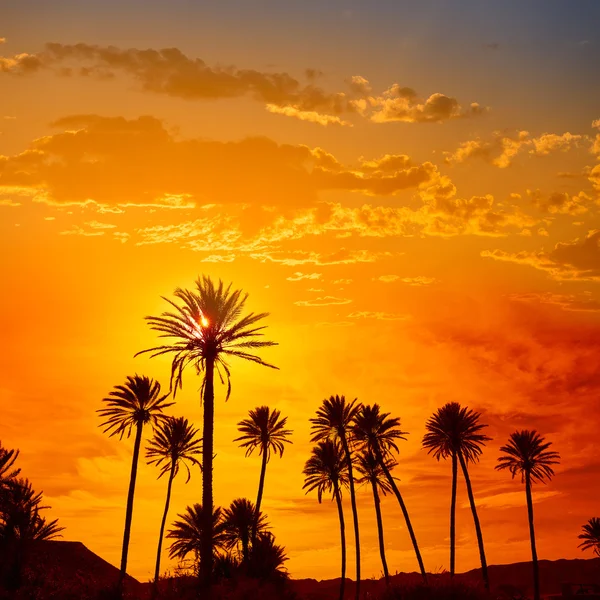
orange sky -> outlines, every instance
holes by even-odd
[[[3,11],[0,52],[0,275],[4,286],[0,301],[0,438],[5,446],[21,448],[20,465],[66,528],[65,539],[79,540],[115,565],[119,559],[132,445],[103,437],[95,411],[109,390],[137,371],[168,383],[168,361],[132,357],[157,340],[142,319],[164,309],[160,297],[206,273],[248,290],[251,310],[269,311],[269,336],[280,345],[263,353],[280,371],[235,362],[231,400],[217,386],[215,500],[223,506],[241,494],[255,499],[260,462],[232,444],[237,424],[251,408],[264,403],[282,410],[294,432],[294,445],[269,463],[263,508],[290,558],[288,568],[294,577],[336,577],[340,571],[336,506],[303,494],[301,469],[310,452],[308,420],[324,397],[337,393],[379,404],[401,418],[410,440],[404,443],[397,472],[428,570],[448,567],[449,464],[436,462],[420,449],[426,418],[446,401],[458,401],[482,412],[493,439],[472,474],[490,564],[526,560],[530,556],[523,486],[493,469],[499,447],[516,428],[538,428],[563,456],[553,483],[533,490],[541,558],[578,557],[577,533],[597,509],[600,467],[597,456],[600,250],[600,87],[594,73],[598,55],[597,4],[582,1],[577,16],[559,2],[521,4],[509,2],[483,11],[474,1],[405,3],[334,0],[325,10],[314,0],[281,4],[271,0],[253,11],[233,0],[200,10],[181,0],[168,3],[56,2],[52,11],[40,0],[28,0]],[[151,576],[166,483],[145,463],[138,478],[129,571],[143,581]],[[416,570],[416,561],[395,499],[383,500],[388,561],[391,570]],[[479,558],[463,481],[459,483],[457,570],[476,568]],[[365,575],[381,574],[370,490],[359,489],[359,504]],[[200,425],[199,380],[190,373],[172,411]],[[201,497],[198,472],[187,485],[176,479],[170,518]]]

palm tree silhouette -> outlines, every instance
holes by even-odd
[[[267,465],[272,452],[282,457],[285,447],[285,443],[293,443],[288,438],[292,434],[291,430],[285,429],[288,417],[280,418],[280,411],[275,409],[271,410],[268,406],[261,406],[249,411],[249,418],[238,422],[238,431],[243,434],[233,442],[241,442],[239,447],[246,448],[246,456],[251,455],[255,449],[259,448],[259,454],[262,458],[260,477],[256,505],[256,516],[255,520],[256,524],[259,518]],[[256,526],[252,532],[252,539],[256,539]]]
[[[179,520],[174,522],[171,529],[167,533],[166,537],[174,540],[171,544],[169,550],[169,557],[184,560],[191,552],[199,566],[201,560],[201,551],[205,519],[202,506],[197,503],[192,506],[188,506],[183,514],[178,514]],[[212,514],[213,549],[216,553],[222,551],[225,545],[224,531],[223,512],[220,507],[215,507]]]
[[[582,528],[582,532],[577,538],[583,541],[578,545],[584,551],[590,549],[598,556],[600,556],[600,518],[594,517],[589,519],[587,523]]]
[[[191,474],[188,464],[200,466],[200,462],[194,457],[202,453],[202,441],[197,437],[198,431],[183,417],[177,418],[169,417],[157,426],[154,432],[154,437],[147,446],[146,457],[150,459],[147,464],[153,464],[160,468],[159,478],[168,473],[168,480],[166,501],[160,528],[153,591],[153,597],[156,597],[160,568],[162,544],[165,526],[170,503],[173,480],[178,473],[181,465],[185,467],[187,474],[186,484],[190,479]]]
[[[19,450],[15,450],[13,449],[9,450],[3,447],[0,440],[0,491],[20,474],[20,468],[14,468],[14,464],[19,455]]]
[[[115,386],[114,390],[110,392],[108,397],[103,400],[105,407],[97,411],[104,420],[100,426],[104,428],[102,433],[109,433],[109,438],[118,435],[120,440],[125,436],[129,438],[134,428],[136,432],[134,446],[126,512],[120,572],[117,588],[120,594],[126,573],[129,544],[133,511],[134,498],[138,461],[144,425],[150,423],[155,426],[162,420],[166,418],[161,412],[174,403],[165,403],[166,395],[160,396],[161,388],[159,382],[145,376],[136,375],[128,376],[124,385]]]
[[[182,386],[184,369],[191,364],[198,374],[204,373],[201,389],[203,407],[202,504],[206,507],[213,507],[213,454],[214,410],[214,376],[216,371],[221,380],[227,382],[227,399],[231,393],[230,370],[226,357],[237,357],[265,366],[277,368],[248,351],[275,345],[275,342],[259,340],[265,327],[256,325],[269,313],[252,313],[242,316],[248,295],[224,285],[220,280],[217,286],[209,277],[205,276],[196,280],[196,289],[192,291],[179,288],[175,290],[174,295],[181,305],[164,297],[175,312],[165,312],[159,317],[146,317],[150,327],[160,333],[160,337],[173,338],[174,342],[141,351],[137,354],[149,352],[151,357],[172,354],[171,383],[174,393]],[[204,514],[206,520],[202,532],[203,538],[201,567],[204,584],[210,586],[212,570],[213,542],[211,511]]]
[[[356,470],[361,474],[361,478],[356,481],[360,483],[370,484],[372,488],[378,529],[379,547],[382,564],[386,585],[389,586],[389,573],[385,553],[384,536],[384,532],[382,520],[379,491],[384,495],[393,491],[388,481],[382,468],[374,455],[371,451],[367,450],[360,453],[357,458]],[[386,466],[390,473],[397,463],[391,458],[385,458]]]
[[[480,433],[487,425],[479,422],[480,414],[455,402],[450,402],[439,408],[427,422],[426,427],[427,432],[423,439],[423,445],[437,460],[451,458],[452,464],[452,481],[450,527],[450,573],[453,577],[455,570],[455,544],[456,534],[455,523],[457,478],[459,461],[464,475],[475,526],[482,568],[482,572],[485,588],[489,590],[489,581],[482,533],[473,494],[467,465],[478,461],[484,444],[492,438]]]
[[[521,475],[521,481],[525,483],[532,556],[534,587],[534,600],[540,600],[539,577],[539,572],[535,538],[532,493],[532,484],[536,482],[544,483],[550,480],[554,473],[552,465],[559,464],[560,455],[556,452],[548,450],[552,442],[547,442],[536,430],[521,430],[511,434],[508,443],[500,448],[501,455],[498,459],[497,470],[508,469],[514,478],[517,474]]]
[[[404,440],[407,433],[400,430],[400,418],[390,418],[390,413],[381,413],[379,404],[362,406],[354,418],[352,431],[355,440],[361,447],[362,451],[369,451],[373,453],[382,469],[390,486],[394,493],[402,511],[413,546],[423,580],[427,582],[427,577],[420,551],[405,503],[387,464],[387,460],[390,456],[392,450],[398,453],[397,440]]]
[[[304,468],[305,482],[303,486],[307,493],[313,490],[317,491],[318,503],[322,502],[323,493],[332,492],[332,499],[336,500],[340,524],[341,546],[341,567],[340,600],[344,598],[346,562],[345,524],[343,510],[341,488],[349,485],[349,477],[346,464],[347,456],[342,449],[339,441],[328,439],[317,444],[311,451],[311,456],[307,461]]]
[[[346,401],[345,397],[336,395],[324,400],[322,404],[317,411],[316,417],[310,419],[313,434],[311,440],[313,442],[323,441],[327,439],[338,439],[346,459],[346,466],[348,470],[348,477],[353,518],[356,558],[356,589],[355,594],[356,600],[360,598],[360,569],[361,565],[358,515],[352,468],[352,455],[350,449],[351,425],[361,406],[356,399],[350,402]]]
[[[288,559],[285,553],[285,548],[275,543],[274,535],[270,532],[263,532],[254,539],[250,552],[248,569],[252,576],[260,579],[287,578],[288,574],[283,565]]]
[[[257,513],[255,505],[249,500],[245,498],[239,498],[232,501],[230,507],[224,510],[223,515],[224,530],[223,537],[225,547],[231,551],[235,551],[238,556],[240,556],[243,564],[247,565],[249,557],[252,540],[252,533],[255,527],[258,535],[264,533],[268,527],[265,515],[259,512],[257,520]]]

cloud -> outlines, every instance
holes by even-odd
[[[11,199],[6,199],[0,198],[0,206],[16,207],[21,206],[21,203],[15,201]]]
[[[357,319],[371,319],[389,321],[404,321],[408,320],[412,317],[406,314],[394,313],[381,312],[373,311],[356,311],[348,314],[348,318]]]
[[[429,285],[437,281],[435,278],[422,276],[416,276],[418,277],[406,278],[401,279],[402,282],[412,286],[424,286]]]
[[[452,165],[463,163],[471,159],[477,158],[499,168],[506,168],[510,166],[516,156],[523,151],[529,149],[529,155],[546,156],[553,152],[566,152],[578,146],[587,136],[567,132],[562,134],[545,133],[538,137],[532,137],[528,131],[523,130],[508,134],[498,131],[494,132],[491,139],[483,140],[479,138],[462,142],[454,152],[444,152],[446,163]]]
[[[397,122],[418,123],[439,123],[448,120],[478,116],[488,111],[475,102],[471,103],[467,109],[462,108],[457,99],[441,93],[434,93],[425,99],[419,98],[413,89],[395,84],[385,90],[381,96],[371,96],[350,102],[359,113],[369,117],[375,123]],[[368,84],[365,79],[364,87]]]
[[[11,57],[0,57],[0,72],[23,75],[45,70],[51,70],[62,76],[94,77],[105,80],[113,79],[119,72],[134,78],[144,91],[192,100],[210,100],[250,96],[266,104],[271,112],[325,125],[331,124],[350,125],[339,118],[342,113],[359,114],[375,122],[400,121],[413,123],[436,122],[482,114],[485,110],[475,103],[463,110],[456,99],[440,93],[431,94],[427,99],[419,100],[413,90],[394,84],[380,95],[371,95],[371,86],[363,76],[352,76],[347,81],[350,92],[328,92],[314,85],[315,70],[306,70],[307,85],[285,72],[266,72],[229,66],[211,66],[199,58],[190,58],[176,48],[150,49],[122,48],[81,43],[75,44],[48,43],[43,51],[36,54],[21,54]]]
[[[386,283],[391,283],[396,281],[401,278],[397,275],[389,274],[391,275],[382,275],[376,278],[373,278],[374,281],[380,281]]]
[[[510,262],[527,265],[546,272],[555,280],[581,280],[596,281],[600,280],[600,230],[592,230],[585,237],[576,239],[570,242],[559,243],[549,252],[542,251],[534,252],[523,251],[515,253],[507,252],[502,250],[482,251],[481,256],[500,261]]]
[[[59,232],[60,235],[74,235],[79,236],[90,237],[101,236],[105,234],[105,230],[86,230],[79,226],[74,226],[70,229]]]
[[[339,305],[345,305],[351,303],[352,301],[351,299],[343,298],[339,298],[332,296],[324,296],[312,300],[296,301],[295,304],[299,306],[312,307],[318,306]]]
[[[157,118],[146,116],[130,119],[92,115],[74,115],[57,120],[53,125],[63,131],[34,140],[24,152],[10,156],[0,156],[0,186],[27,189],[41,201],[60,204],[82,204],[90,202],[108,206],[136,206],[190,210],[199,205],[226,203],[256,203],[267,205],[307,206],[315,203],[320,191],[343,190],[373,195],[393,195],[407,189],[429,184],[440,176],[432,163],[415,164],[406,156],[385,156],[371,160],[362,159],[356,165],[346,166],[322,149],[300,145],[278,144],[270,139],[257,137],[228,143],[196,139],[178,140]]]
[[[310,111],[302,110],[295,106],[279,106],[275,104],[267,104],[266,108],[269,112],[295,118],[304,121],[315,123],[323,126],[332,125],[336,125],[352,127],[352,123],[341,119],[339,116],[335,115],[322,114],[315,111]]]
[[[320,273],[316,273],[304,274],[301,272],[296,272],[292,276],[285,278],[289,281],[313,280],[317,280],[321,278],[322,274]]]
[[[7,41],[8,40],[4,37],[0,37],[0,44],[5,44]]]
[[[372,252],[365,250],[348,250],[343,248],[338,251],[326,254],[322,254],[315,252],[303,251],[283,252],[283,251],[267,253],[256,253],[249,255],[253,258],[262,262],[272,262],[290,266],[294,266],[304,264],[312,264],[321,266],[362,263],[369,263],[374,262],[379,258],[386,256],[391,256],[391,252]]]
[[[539,189],[537,190],[527,190],[527,193],[533,205],[537,207],[540,211],[552,214],[566,214],[575,215],[584,213],[589,210],[588,205],[592,203],[592,198],[584,192],[580,192],[576,195],[572,195],[566,192],[555,192],[545,197]]]
[[[548,292],[542,293],[517,293],[508,295],[509,299],[517,302],[536,303],[555,306],[565,311],[576,312],[596,312],[600,311],[600,302],[592,298],[590,293],[584,293],[583,297],[572,294],[560,294]]]
[[[505,509],[517,507],[521,507],[526,505],[526,498],[523,490],[507,492],[486,496],[483,495],[478,498],[478,505],[486,508]],[[533,495],[533,503],[537,504],[543,501],[561,494],[561,492],[549,490],[547,491],[536,491]],[[462,508],[469,508],[469,503],[463,503]]]

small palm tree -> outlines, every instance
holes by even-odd
[[[582,528],[582,532],[577,538],[583,541],[578,545],[584,551],[590,549],[598,556],[600,556],[600,518],[594,517],[589,519],[587,523]]]
[[[480,415],[456,402],[451,402],[438,409],[426,424],[427,432],[423,439],[423,445],[437,460],[450,458],[452,462],[452,482],[450,524],[450,573],[453,577],[455,570],[455,548],[456,530],[455,526],[457,475],[459,461],[464,475],[475,526],[479,549],[482,568],[482,575],[486,589],[490,588],[482,534],[469,476],[467,464],[477,462],[482,452],[483,445],[492,438],[480,433],[487,425],[479,422]]]
[[[170,558],[184,560],[191,553],[198,565],[201,559],[201,548],[203,536],[203,528],[205,521],[202,506],[196,503],[192,506],[188,506],[183,514],[178,514],[179,520],[174,522],[171,529],[167,532],[166,537],[174,540],[171,544],[169,550]],[[216,507],[213,511],[212,518],[213,546],[215,553],[221,552],[225,547],[223,513],[221,507]]]
[[[330,439],[338,439],[346,459],[346,466],[348,470],[348,477],[353,518],[356,558],[356,583],[355,594],[356,600],[360,597],[361,562],[360,553],[359,525],[352,467],[352,456],[350,448],[351,429],[353,421],[361,406],[356,399],[347,403],[344,396],[336,395],[324,400],[315,417],[310,419],[313,435],[310,441],[318,442]]]
[[[427,577],[420,551],[406,505],[387,464],[387,460],[390,456],[392,450],[398,452],[397,440],[404,440],[407,433],[400,430],[400,419],[390,417],[388,413],[381,413],[379,404],[362,406],[354,418],[352,431],[354,438],[364,451],[370,451],[376,458],[386,477],[388,482],[394,493],[402,511],[413,546],[423,580],[427,582]]]
[[[221,280],[217,285],[209,277],[205,276],[196,280],[196,289],[192,291],[179,288],[175,290],[174,295],[180,304],[165,298],[174,310],[157,317],[152,316],[146,317],[151,328],[159,332],[160,337],[171,338],[173,342],[142,351],[138,354],[149,352],[154,357],[169,354],[173,355],[171,369],[171,386],[175,394],[178,388],[182,387],[184,370],[190,364],[198,374],[203,374],[201,393],[203,408],[202,502],[205,507],[213,507],[213,472],[214,394],[214,382],[215,370],[222,381],[227,381],[227,399],[231,392],[229,358],[236,357],[276,369],[251,351],[277,344],[273,342],[261,340],[265,326],[257,326],[269,313],[250,313],[242,316],[248,295],[239,290],[232,290],[231,284],[226,287]],[[211,581],[213,552],[212,520],[209,511],[204,514],[206,521],[202,529],[203,541],[202,579],[208,587]]]
[[[274,535],[270,532],[264,532],[257,536],[253,542],[249,558],[249,571],[253,577],[261,579],[287,579],[288,574],[284,567],[284,563],[288,560],[284,547],[275,543]]]
[[[341,569],[340,600],[344,598],[346,563],[345,525],[342,502],[342,488],[349,485],[349,477],[346,464],[347,458],[338,441],[328,439],[318,444],[311,450],[311,456],[307,461],[304,468],[305,482],[302,489],[309,491],[317,490],[318,503],[322,502],[323,493],[331,493],[337,504],[340,525],[341,545]]]
[[[256,505],[256,515],[255,520],[256,524],[259,518],[267,465],[272,453],[282,457],[285,447],[285,443],[292,443],[289,437],[293,431],[286,429],[287,417],[280,418],[280,411],[275,409],[271,410],[268,406],[261,406],[249,411],[249,418],[238,422],[238,430],[242,435],[233,441],[240,442],[240,446],[246,449],[246,456],[250,456],[257,447],[262,458],[260,477]],[[252,532],[252,540],[256,538],[256,526]]]
[[[257,513],[256,508],[252,502],[245,498],[239,498],[232,501],[230,507],[225,510],[223,514],[224,532],[224,543],[226,548],[231,551],[235,551],[241,558],[243,564],[247,566],[251,547],[253,530],[256,529],[257,535],[264,533],[268,527],[265,515],[259,512],[257,520],[256,517]]]
[[[379,545],[380,554],[386,585],[389,586],[389,573],[385,554],[384,535],[383,525],[381,511],[380,492],[384,495],[393,491],[387,480],[383,469],[372,452],[366,450],[358,455],[356,468],[362,477],[357,480],[358,483],[371,485],[373,494],[378,529]],[[397,463],[391,458],[386,458],[386,468],[391,472]]]
[[[191,474],[188,464],[201,466],[196,456],[202,453],[202,441],[197,437],[198,431],[183,417],[177,418],[169,417],[159,424],[155,430],[154,437],[147,446],[146,457],[150,459],[147,464],[153,464],[160,468],[159,478],[168,473],[167,496],[160,529],[154,580],[153,595],[156,596],[160,567],[162,544],[165,526],[170,503],[173,480],[178,473],[181,465],[185,467],[187,474],[186,484],[190,479]]]
[[[498,459],[497,470],[509,469],[513,478],[517,475],[521,475],[521,481],[525,483],[533,567],[534,589],[534,600],[540,600],[539,577],[539,572],[535,538],[532,492],[532,483],[537,482],[544,483],[550,480],[554,474],[553,465],[559,464],[560,455],[556,452],[549,450],[552,442],[547,442],[537,431],[523,430],[512,433],[507,444],[499,449],[502,454]]]
[[[103,401],[106,406],[97,411],[104,420],[100,426],[104,428],[102,433],[109,433],[109,437],[118,436],[121,440],[124,436],[129,438],[134,428],[136,432],[135,438],[127,503],[118,590],[121,590],[126,573],[129,543],[133,512],[133,508],[139,453],[141,445],[143,427],[147,424],[157,425],[160,421],[166,418],[161,412],[174,403],[165,403],[166,395],[161,395],[161,385],[149,377],[136,375],[128,376],[125,384],[116,386]]]

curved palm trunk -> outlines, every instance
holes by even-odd
[[[202,465],[202,499],[203,521],[201,540],[201,550],[200,571],[201,581],[206,588],[210,588],[211,582],[213,558],[213,521],[212,517],[213,507],[213,447],[214,413],[214,357],[206,357],[205,376],[203,400],[204,407],[203,416],[203,442]]]
[[[162,544],[168,511],[169,510],[173,479],[174,479],[176,464],[173,460],[169,477],[166,500],[165,507],[161,523],[158,544],[156,563],[153,589],[152,594],[152,598],[156,598],[158,591],[158,581],[160,572],[160,568]]]
[[[257,533],[258,522],[260,515],[260,510],[263,492],[268,458],[267,453],[267,449],[263,447],[263,451],[260,477],[256,505],[256,512],[252,530],[252,543],[254,543]]]
[[[452,455],[452,479],[451,502],[450,529],[450,576],[453,577],[455,572],[456,542],[456,505],[457,483],[457,457],[455,451]]]
[[[481,527],[474,498],[472,487],[466,463],[462,454],[459,454],[459,459],[465,480],[469,500],[473,517],[475,527],[479,550],[482,571],[482,575],[484,582],[485,589],[489,591],[490,588],[486,557]]]
[[[529,525],[532,557],[534,588],[534,600],[540,600],[539,571],[536,547],[533,512],[533,508],[530,473],[526,472],[526,493]]]
[[[384,535],[380,502],[380,498],[378,493],[376,480],[371,480],[371,483],[373,492],[377,523],[378,529],[379,547],[382,564],[386,585],[389,586],[389,573],[385,554]]]
[[[353,516],[354,534],[356,554],[356,591],[355,596],[356,600],[359,600],[360,594],[360,584],[361,574],[360,569],[361,565],[360,552],[359,526],[354,483],[352,465],[352,460],[346,437],[342,436],[342,442],[343,448],[347,459],[349,479],[351,505]]]
[[[130,538],[133,510],[134,496],[140,447],[141,443],[143,423],[138,423],[136,429],[136,434],[133,454],[129,488],[128,493],[125,524],[122,551],[119,579],[118,582],[118,590],[120,595],[122,590],[127,568],[128,552]]]
[[[380,450],[378,447],[376,450],[376,457],[385,474],[388,481],[393,490],[402,511],[414,549],[424,583],[427,583],[427,576],[420,551],[405,503],[395,481],[386,465]]]
[[[334,494],[337,504],[340,524],[341,546],[341,572],[340,595],[340,600],[343,600],[344,596],[346,572],[346,553],[345,530],[345,526],[341,494],[337,482],[334,487]]]

